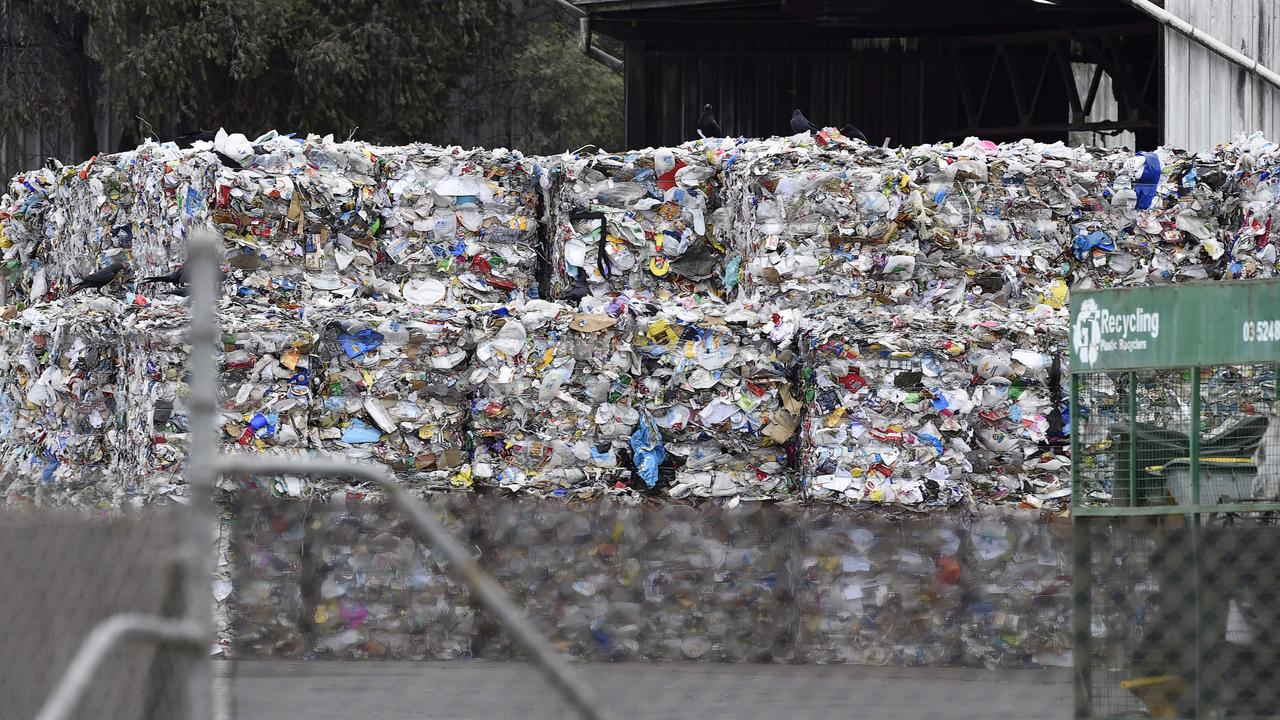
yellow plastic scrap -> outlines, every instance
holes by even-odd
[[[450,483],[455,487],[464,487],[468,488],[472,487],[474,481],[472,476],[472,472],[470,466],[464,466],[461,470],[450,479]]]
[[[540,372],[550,365],[555,356],[555,348],[547,348],[538,367],[535,369]]]
[[[671,328],[670,323],[666,320],[658,320],[649,326],[646,331],[646,335],[650,342],[654,344],[659,344],[667,346],[672,346],[679,341],[679,335]]]
[[[1186,692],[1187,684],[1184,678],[1171,675],[1139,677],[1120,682],[1122,688],[1132,691],[1146,705],[1151,718],[1173,718],[1177,716],[1176,701]]]
[[[1064,307],[1068,300],[1068,286],[1060,279],[1056,279],[1049,285],[1049,294],[1040,296],[1040,302],[1056,309],[1060,309]]]

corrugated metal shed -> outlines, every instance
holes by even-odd
[[[1280,140],[1280,91],[1171,29],[1164,29],[1165,61],[1164,85],[1165,91],[1165,144],[1196,150],[1207,150],[1240,134],[1262,130],[1269,139]],[[1165,0],[1165,9],[1274,70],[1280,66],[1280,3],[1275,0]]]

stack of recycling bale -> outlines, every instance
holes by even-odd
[[[629,478],[628,448],[639,415],[633,401],[639,368],[630,340],[635,324],[625,305],[597,308],[598,312],[573,312],[564,305],[534,299],[526,304],[476,316],[476,349],[471,377],[477,388],[472,400],[471,426],[474,443],[473,477],[481,484],[517,490],[555,491],[588,487],[601,488]]]
[[[127,399],[122,391],[119,324],[113,319],[121,310],[119,303],[105,298],[78,298],[16,312],[12,307],[5,310],[6,325],[0,338],[0,371],[4,377],[0,392],[0,437],[3,441],[0,487],[4,487],[4,504],[44,507],[119,508],[138,500],[151,500],[159,489],[143,476],[120,477],[121,411]]]
[[[136,279],[165,274],[182,266],[189,229],[199,224],[217,227],[225,243],[224,291],[266,304],[296,304],[313,296],[350,298],[359,293],[422,304],[506,301],[536,293],[538,241],[536,219],[540,169],[535,160],[511,151],[464,150],[423,145],[383,148],[316,137],[296,138],[269,133],[252,142],[237,134],[183,148],[151,142],[131,151],[96,159],[76,168],[44,169],[15,177],[0,216],[0,244],[18,267],[10,289],[34,300],[53,299],[92,271],[121,264]]]
[[[550,238],[551,287],[554,298],[573,298],[610,291],[646,292],[664,297],[679,293],[720,294],[723,282],[725,252],[714,226],[724,220],[724,212],[716,208],[717,194],[715,171],[706,158],[686,148],[658,148],[621,154],[565,155],[550,159],[556,176],[551,205]]]
[[[344,304],[324,309],[311,317],[323,338],[317,349],[315,386],[318,394],[313,409],[317,448],[352,459],[372,458],[392,468],[403,477],[440,485],[464,469],[468,459],[467,416],[469,409],[470,386],[468,361],[472,317],[467,310],[437,309],[369,302]]]
[[[1070,622],[1068,524],[1044,522],[1033,515],[988,509],[974,515],[944,512],[895,518],[812,506],[742,504],[737,508],[671,505],[658,512],[612,503],[579,506],[531,498],[509,501],[451,493],[429,497],[432,510],[484,557],[487,569],[563,653],[590,660],[626,659],[1031,667],[1066,663]],[[240,621],[245,638],[238,651],[349,658],[443,659],[472,656],[503,660],[521,654],[496,624],[468,605],[467,596],[430,552],[407,541],[395,514],[377,497],[346,490],[291,516],[266,505],[248,514],[259,521],[244,534],[239,561],[255,564],[228,602],[256,622]],[[266,604],[274,577],[291,577],[302,566],[302,597],[281,597],[278,611]],[[286,508],[308,507],[275,501]]]

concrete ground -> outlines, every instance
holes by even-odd
[[[685,718],[731,718],[735,720],[806,720],[810,718],[855,718],[859,720],[1064,720],[1071,716],[1071,676],[1067,670],[996,671],[955,669],[671,663],[574,664],[615,719],[626,720]],[[418,720],[436,718],[455,720],[528,720],[572,717],[535,667],[523,662],[242,661],[214,663],[217,690],[230,693],[236,720]]]

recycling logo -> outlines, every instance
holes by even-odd
[[[1102,337],[1102,333],[1100,321],[1101,313],[1095,300],[1091,298],[1082,302],[1072,329],[1072,342],[1076,358],[1086,366],[1091,367],[1095,364],[1099,356]]]

